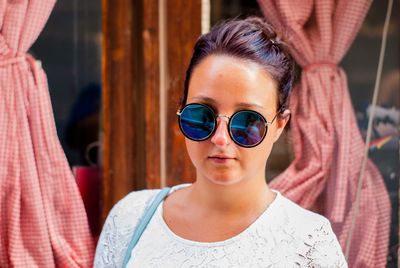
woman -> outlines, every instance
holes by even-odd
[[[266,164],[274,142],[278,139],[289,119],[288,101],[293,79],[293,61],[271,26],[258,18],[248,18],[244,20],[232,20],[219,25],[198,39],[186,76],[182,105],[177,114],[180,127],[185,139],[188,153],[196,170],[196,179],[194,183],[172,187],[165,199],[155,206],[155,211],[136,245],[128,248],[134,231],[159,190],[134,191],[114,206],[107,219],[98,244],[95,262],[95,267],[121,267],[124,260],[128,267],[347,267],[342,251],[327,219],[298,206],[267,186],[265,175]]]

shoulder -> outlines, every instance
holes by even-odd
[[[160,190],[158,189],[156,190],[147,190],[135,191],[130,193],[114,205],[107,217],[105,224],[103,228],[110,227],[120,229],[118,230],[135,226],[146,207],[155,196]]]
[[[160,190],[147,190],[135,191],[130,193],[114,205],[107,217],[104,225],[97,245],[94,266],[97,267],[120,267],[122,263],[124,256],[134,230],[144,212],[144,211],[147,206]]]
[[[298,238],[300,253],[307,262],[307,263],[312,264],[311,267],[348,267],[344,257],[342,249],[328,219],[323,216],[303,208],[286,198],[281,196],[280,208],[283,213],[284,223],[288,231],[295,235]]]
[[[139,212],[144,210],[146,204],[148,204],[153,197],[161,190],[159,189],[154,189],[150,190],[146,190],[134,191],[127,195],[122,199],[115,204],[110,212],[108,217],[112,216],[131,215],[139,214]]]
[[[318,226],[329,221],[328,219],[321,215],[313,212],[302,207],[285,197],[279,193],[278,195],[280,199],[279,205],[281,210],[290,221],[295,221],[298,226],[300,230],[307,230],[312,227]]]

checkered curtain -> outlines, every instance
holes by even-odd
[[[82,200],[57,136],[45,73],[37,62],[26,53],[43,28],[56,0],[0,0],[0,187],[1,191],[0,204],[0,267],[91,267],[94,248]]]
[[[306,208],[311,208],[320,203],[324,204],[323,212],[330,219],[344,251],[352,219],[356,221],[356,226],[350,246],[349,259],[349,267],[385,267],[388,249],[390,218],[390,202],[382,177],[373,163],[369,160],[364,177],[359,203],[360,212],[355,218],[355,199],[358,179],[365,145],[359,132],[348,90],[347,79],[344,70],[338,65],[354,39],[369,8],[371,1],[365,0],[258,0],[260,6],[267,20],[287,33],[293,56],[302,69],[300,83],[295,86],[291,103],[292,116],[291,127],[295,158],[287,170],[277,178],[271,182],[271,187],[278,189],[291,199]]]

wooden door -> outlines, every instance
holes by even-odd
[[[103,101],[101,136],[102,146],[103,220],[115,203],[132,190],[170,186],[185,182],[191,182],[194,178],[194,172],[184,146],[184,140],[177,125],[176,112],[183,89],[184,75],[191,56],[193,46],[201,31],[201,1],[164,0],[103,0],[103,20],[102,75]]]

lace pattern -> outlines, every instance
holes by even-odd
[[[176,236],[168,227],[162,217],[162,206],[160,205],[137,245],[134,249],[128,267],[270,267],[347,267],[342,251],[328,220],[321,216],[303,209],[279,194],[267,210],[251,225],[244,231],[236,236],[221,242],[209,243],[192,241]],[[98,243],[95,260],[95,267],[121,267],[126,250],[132,236],[133,231],[146,206],[156,194],[158,190],[146,190],[130,194],[114,206],[107,219]]]
[[[94,267],[121,267],[124,259],[127,248],[134,231],[144,212],[144,210],[157,192],[157,190],[144,190],[142,191],[132,192],[125,197],[114,206],[110,212],[103,227],[97,246],[94,264]]]

